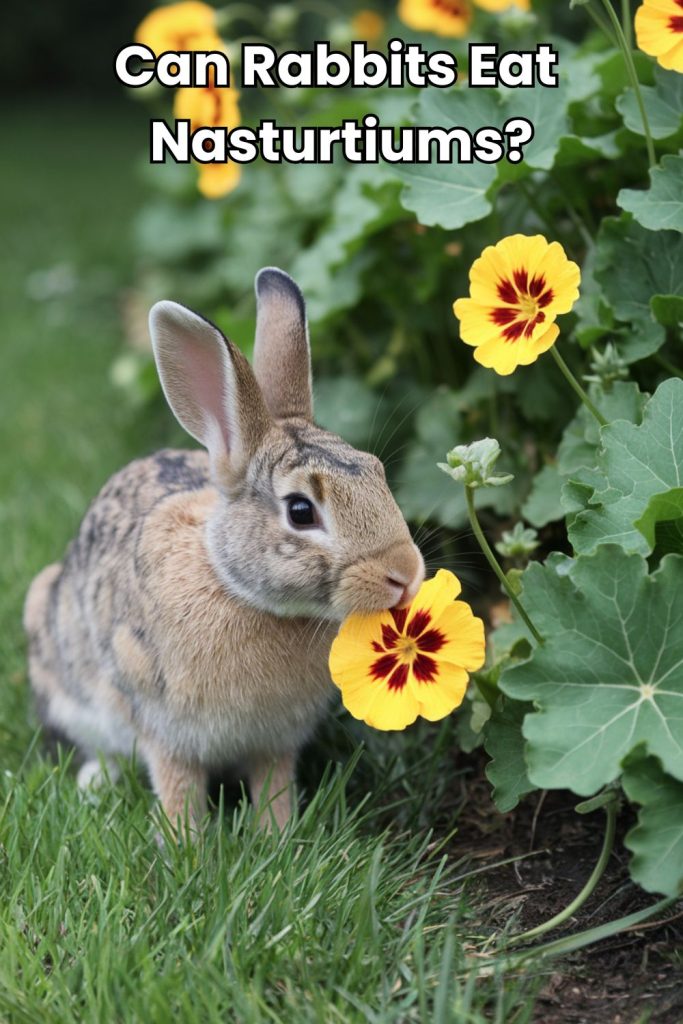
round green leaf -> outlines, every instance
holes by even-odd
[[[651,186],[649,190],[638,190],[622,189],[618,194],[617,203],[623,209],[631,213],[642,226],[653,231],[672,229],[683,233],[683,155],[671,155],[663,157],[660,165],[650,170]]]
[[[648,554],[651,548],[646,535],[635,524],[644,514],[652,496],[683,486],[683,380],[672,378],[662,383],[645,407],[642,424],[637,426],[622,420],[614,422],[603,429],[601,435],[603,447],[597,458],[597,467],[604,483],[595,490],[590,503],[596,507],[578,513],[569,530],[570,539],[576,551],[589,553],[599,544],[616,542],[626,549]]]
[[[526,757],[530,781],[541,788],[567,788],[587,797],[618,777],[622,760],[639,744],[660,758],[667,773],[683,781],[683,556],[667,555],[654,575],[648,577],[646,560],[611,545],[602,547],[591,557],[531,565],[524,575],[523,603],[546,641],[526,663],[506,669],[500,679],[500,690],[517,700],[534,701],[537,710],[525,718]]]
[[[628,758],[622,778],[622,785],[629,800],[641,805],[637,825],[628,832],[624,844],[633,854],[630,869],[633,879],[648,891],[676,897],[683,889],[683,784],[665,774],[657,760],[639,752]]]

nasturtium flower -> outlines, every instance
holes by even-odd
[[[683,73],[683,0],[646,0],[636,11],[635,22],[637,46],[646,53],[655,57],[661,67]]]
[[[175,93],[174,114],[175,119],[189,119],[191,132],[203,127],[232,129],[240,124],[240,116],[237,91],[228,87],[218,87],[211,84],[205,87],[195,87],[179,88]],[[237,186],[241,172],[240,166],[231,161],[217,162],[197,163],[199,173],[198,186],[200,192],[207,198],[214,199],[227,194]]]
[[[385,26],[385,21],[380,14],[372,10],[366,9],[361,9],[355,13],[351,20],[352,34],[353,40],[365,41],[371,45],[383,37]]]
[[[343,624],[331,647],[330,668],[332,678],[341,691],[344,705],[354,717],[379,730],[402,730],[419,716],[434,722],[446,716],[463,702],[470,672],[480,668],[485,661],[485,643],[483,622],[474,616],[468,604],[455,600],[462,589],[458,580],[451,572],[441,569],[434,578],[423,584],[409,607],[366,615],[352,615]]]
[[[173,52],[222,49],[222,43],[218,35],[216,25],[216,9],[198,0],[184,0],[181,2],[156,8],[147,15],[139,25],[135,33],[135,41],[149,47],[157,56],[167,51]]]
[[[474,0],[476,6],[487,11],[494,12],[500,12],[508,10],[512,7],[516,7],[524,11],[529,11],[531,8],[530,0]]]
[[[472,10],[469,0],[400,0],[398,8],[398,17],[408,27],[418,32],[429,32],[443,37],[454,38],[463,38],[468,33],[472,18]]]
[[[515,7],[525,10],[530,10],[530,0],[419,0],[400,0],[398,8],[398,17],[410,28],[416,31],[424,31],[445,37],[462,38],[467,35],[473,17],[472,4],[486,11],[499,12]]]
[[[520,234],[505,238],[496,245],[487,247],[470,269],[470,297],[456,300],[453,307],[455,315],[460,321],[460,336],[465,343],[475,348],[474,359],[482,365],[494,369],[499,375],[510,375],[518,366],[532,363],[553,345],[560,333],[555,318],[570,311],[579,296],[580,271],[578,266],[568,259],[561,245],[556,242],[548,243],[544,236],[525,236]]]

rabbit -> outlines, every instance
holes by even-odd
[[[309,341],[304,301],[297,284],[282,270],[264,267],[256,277],[257,318],[253,365],[212,323],[176,302],[159,301],[150,312],[150,335],[162,389],[177,420],[205,450],[165,450],[132,462],[109,479],[89,508],[62,562],[48,566],[32,581],[24,607],[31,687],[43,726],[74,745],[84,761],[77,779],[82,787],[98,782],[102,765],[115,777],[115,756],[137,754],[145,764],[158,801],[172,825],[197,824],[205,814],[208,773],[238,765],[256,807],[268,809],[268,827],[283,827],[290,816],[297,754],[311,736],[335,691],[328,670],[329,649],[340,622],[352,612],[368,613],[410,604],[424,578],[424,562],[386,482],[382,462],[314,424]]]

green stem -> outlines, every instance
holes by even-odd
[[[630,0],[622,0],[622,27],[624,36],[630,50],[632,50],[633,45],[632,28],[632,17]]]
[[[643,124],[650,168],[656,166],[656,158],[652,136],[635,65],[633,58],[632,49],[625,36],[620,22],[610,0],[602,0],[603,5],[612,24],[616,36],[623,53],[627,70],[636,98]]]
[[[645,909],[593,928],[515,953],[496,962],[496,966],[513,967],[530,958],[536,959],[542,956],[554,956],[567,954],[623,932],[637,927],[675,904],[680,897],[666,897]]]
[[[567,381],[586,407],[596,419],[600,426],[606,426],[608,422],[602,415],[590,399],[573,374],[560,354],[554,344],[550,350],[555,361]]]
[[[511,942],[519,943],[544,934],[549,931],[558,927],[574,915],[592,894],[605,870],[613,848],[617,813],[617,802],[615,798],[605,805],[605,809],[607,818],[601,853],[592,873],[583,888],[573,901],[563,910],[552,918],[537,926],[523,933],[512,937]]]
[[[615,38],[609,25],[590,5],[586,5],[585,8],[586,12],[598,27],[609,39],[614,45],[618,45],[618,40]]]
[[[465,486],[468,513],[473,532],[491,568],[497,577],[523,621],[538,644],[543,644],[544,640],[533,624],[521,603],[511,587],[494,554],[482,530],[475,510],[473,489],[469,486]]]

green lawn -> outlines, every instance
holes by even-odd
[[[275,838],[257,833],[246,801],[221,802],[199,845],[161,852],[154,841],[150,793],[132,769],[116,786],[82,799],[66,762],[55,765],[41,754],[29,708],[20,618],[23,596],[32,574],[61,554],[89,500],[115,467],[162,441],[171,419],[131,413],[109,383],[109,366],[122,340],[118,306],[133,265],[129,224],[142,196],[132,168],[145,136],[135,106],[102,111],[61,103],[14,110],[9,128],[22,140],[0,171],[3,236],[0,281],[2,317],[0,392],[0,749],[0,1020],[10,1022],[216,1021],[366,1022],[522,1022],[530,1019],[537,983],[501,974],[468,954],[468,942],[481,947],[487,935],[481,892],[463,881],[469,866],[448,834],[456,826],[461,789],[454,765],[452,725],[420,728],[398,737],[369,736],[370,747],[349,760],[362,732],[335,718],[301,767],[305,809],[284,836]],[[325,764],[331,750],[341,763]]]

